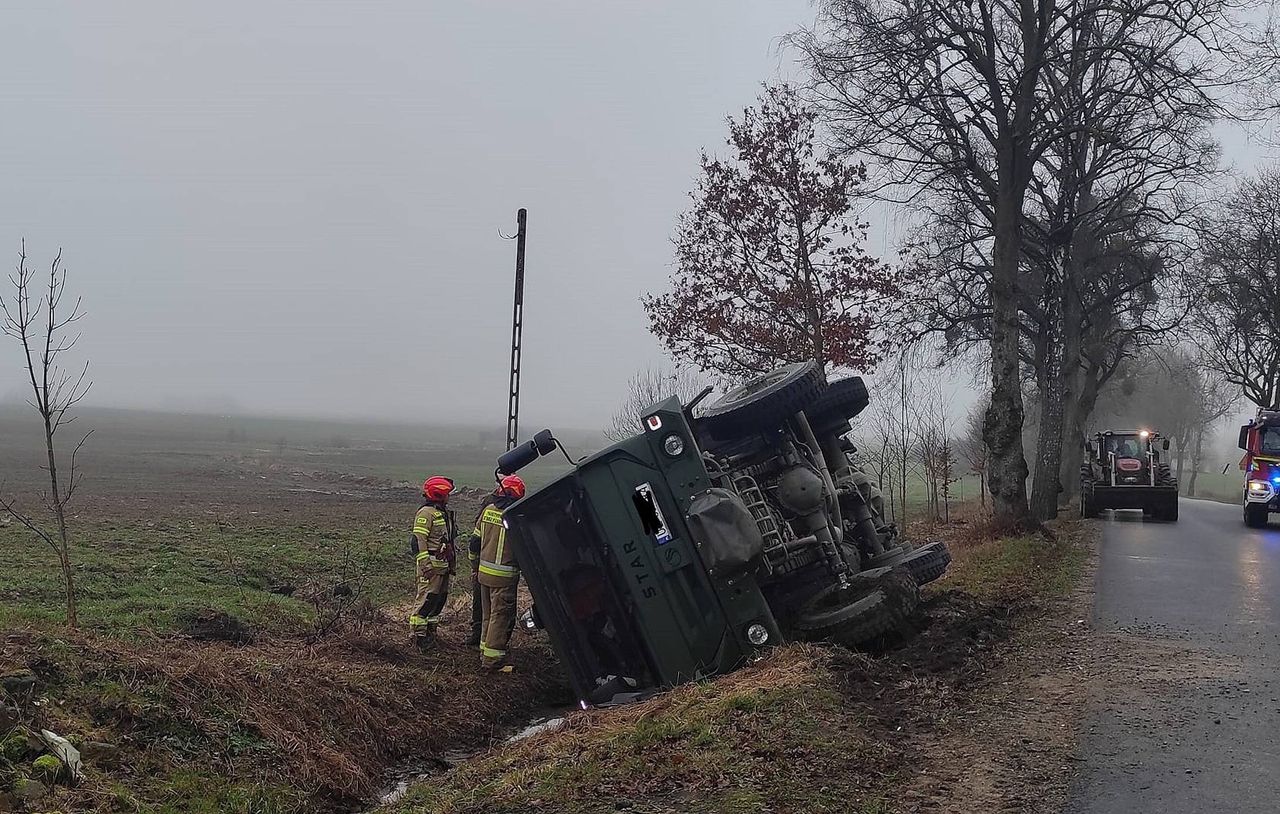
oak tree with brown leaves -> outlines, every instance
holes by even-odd
[[[900,293],[897,272],[864,250],[868,225],[856,219],[853,208],[866,177],[865,166],[831,156],[822,149],[816,129],[816,111],[804,103],[791,86],[767,86],[756,105],[728,123],[732,158],[723,159],[703,154],[701,177],[691,195],[693,206],[680,217],[675,238],[677,267],[666,293],[647,296],[643,301],[652,332],[659,337],[675,360],[726,378],[738,378],[769,370],[779,364],[814,359],[828,368],[873,369],[887,348],[878,326]]]

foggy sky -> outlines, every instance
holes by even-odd
[[[218,412],[236,411],[500,425],[505,417],[513,243],[501,240],[520,205],[530,209],[524,374],[524,425],[600,427],[615,410],[633,371],[664,359],[646,328],[638,297],[663,286],[672,264],[671,231],[694,179],[700,149],[723,150],[724,118],[753,102],[762,81],[797,75],[778,38],[813,20],[810,0],[602,3],[512,2],[247,3],[7,4],[7,43],[0,51],[0,98],[8,124],[0,138],[0,267],[9,267],[23,236],[34,263],[44,265],[61,246],[74,290],[85,298],[84,349],[92,356],[93,404]],[[1246,172],[1272,151],[1223,126],[1224,164]],[[16,346],[0,342],[0,402],[25,395]],[[890,260],[902,217],[874,207],[870,251]],[[969,371],[947,372],[952,405],[961,416],[976,396]]]
[[[517,207],[530,209],[524,400],[529,420],[598,427],[616,407],[632,372],[662,357],[646,330],[638,296],[663,285],[671,264],[670,234],[694,177],[701,147],[720,149],[725,116],[752,102],[761,82],[794,71],[776,41],[814,16],[808,0],[720,0],[695,3],[467,2],[30,3],[6,5],[6,47],[0,51],[0,97],[7,123],[0,141],[0,265],[8,268],[24,235],[32,261],[44,266],[61,246],[73,289],[86,300],[83,349],[92,356],[93,402],[105,405],[502,423],[504,419],[514,244],[498,238],[497,229],[512,232]],[[0,344],[0,400],[21,391],[17,348]]]

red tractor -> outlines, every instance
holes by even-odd
[[[1280,512],[1280,409],[1259,409],[1256,416],[1240,429],[1239,446],[1245,452],[1240,465],[1245,474],[1242,502],[1244,523],[1250,527],[1262,527],[1267,525],[1269,513]]]
[[[1086,518],[1097,517],[1105,509],[1141,509],[1145,515],[1154,519],[1176,522],[1178,518],[1178,484],[1162,454],[1169,450],[1169,440],[1150,430],[1104,431],[1085,443],[1086,455],[1082,468],[1081,515]]]

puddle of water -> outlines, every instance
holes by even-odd
[[[382,807],[392,805],[401,801],[407,793],[411,782],[424,779],[428,776],[422,775],[416,778],[404,778],[397,782],[394,787],[380,796],[375,804],[374,808]]]
[[[375,801],[365,811],[375,811],[399,803],[413,786],[451,769],[475,756],[476,752],[450,752],[440,757],[426,762],[418,761],[407,762],[394,769],[388,785],[376,796]]]
[[[544,732],[554,731],[562,726],[565,720],[564,717],[553,717],[549,718],[539,719],[532,722],[522,730],[507,739],[508,743],[520,741]]]

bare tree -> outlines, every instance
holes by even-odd
[[[892,180],[916,190],[945,189],[948,199],[965,201],[988,224],[992,238],[991,260],[982,281],[989,312],[989,349],[992,393],[984,433],[993,463],[988,477],[997,513],[1018,524],[1030,516],[1024,487],[1028,471],[1021,440],[1023,418],[1018,351],[1017,275],[1022,251],[1021,219],[1034,163],[1051,138],[1037,91],[1051,33],[1053,0],[1011,3],[958,4],[945,0],[831,0],[823,4],[816,30],[798,38],[838,132],[852,151],[871,154],[895,171]]]
[[[604,430],[605,437],[610,441],[618,442],[634,436],[642,429],[641,422],[647,408],[672,396],[678,397],[682,403],[688,403],[704,389],[707,383],[698,373],[687,368],[668,368],[655,366],[639,371],[629,379],[626,399]]]
[[[986,492],[985,485],[988,460],[986,448],[982,436],[982,423],[986,408],[985,399],[976,404],[968,413],[962,435],[958,437],[956,444],[957,452],[961,460],[967,467],[969,472],[977,476],[979,480],[980,504],[986,508]]]
[[[1207,362],[1240,390],[1244,396],[1260,408],[1280,406],[1280,167],[1272,166],[1241,182],[1221,203],[1206,224],[1202,246],[1202,262],[1197,270],[1195,327]]]
[[[1038,311],[1045,325],[1042,363],[1047,372],[1041,413],[1052,424],[1062,423],[1061,375],[1079,368],[1064,358],[1071,353],[1061,328],[1082,322],[1066,309],[1077,217],[1096,208],[1089,184],[1104,185],[1125,173],[1109,160],[1091,181],[1090,167],[1100,155],[1132,153],[1128,171],[1142,177],[1141,153],[1164,154],[1169,136],[1182,137],[1180,115],[1191,117],[1189,136],[1223,109],[1215,94],[1244,74],[1229,71],[1249,44],[1234,0],[1177,3],[1170,0],[980,0],[962,5],[945,0],[825,0],[816,30],[796,38],[815,74],[817,87],[848,149],[874,156],[889,170],[887,190],[918,206],[939,201],[950,212],[963,210],[965,224],[977,227],[960,235],[981,252],[969,261],[976,274],[963,292],[983,305],[974,323],[980,328],[991,366],[991,400],[984,427],[991,460],[989,482],[997,515],[1016,523],[1029,518],[1025,485],[1028,469],[1021,438],[1024,408],[1020,384],[1025,314]],[[1037,516],[1054,512],[1060,434],[1049,427],[1037,463],[1042,477]],[[1135,143],[1136,127],[1170,121],[1171,127],[1149,130],[1152,141]]]
[[[83,435],[70,454],[64,478],[60,478],[55,440],[58,430],[76,421],[69,411],[84,398],[92,384],[87,380],[88,360],[78,371],[65,369],[59,362],[61,356],[74,348],[81,336],[72,334],[72,326],[82,318],[81,302],[78,297],[68,310],[64,305],[67,272],[61,267],[61,250],[50,265],[47,287],[37,290],[36,271],[28,268],[24,241],[20,249],[18,266],[9,279],[14,291],[11,298],[0,297],[0,331],[21,344],[32,393],[31,404],[41,416],[47,461],[48,491],[41,494],[44,505],[56,523],[56,530],[51,531],[35,516],[20,509],[15,500],[0,495],[0,507],[51,548],[57,557],[62,571],[68,625],[74,629],[78,624],[77,602],[66,510],[80,482],[76,458],[92,430]]]
[[[925,488],[926,510],[932,521],[944,521],[949,519],[950,488],[954,482],[955,450],[952,438],[953,422],[939,380],[935,377],[914,384],[910,406],[908,428],[910,435],[908,443]]]
[[[889,515],[902,526],[906,524],[903,493],[898,484],[905,484],[906,478],[901,467],[907,462],[906,433],[903,421],[903,413],[898,404],[897,388],[885,388],[880,395],[871,400],[869,407],[860,417],[856,431],[857,443],[857,464],[872,477],[883,490]]]

